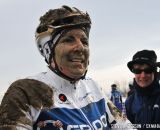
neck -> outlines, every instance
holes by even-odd
[[[134,79],[134,85],[137,92],[142,95],[148,95],[152,94],[152,93],[155,89],[156,88],[158,83],[156,79],[148,86],[143,88],[138,85]]]
[[[59,67],[52,68],[54,67],[49,66],[50,69],[55,73],[61,77],[69,81],[73,84],[77,81],[81,79],[84,79],[85,77],[86,72],[82,77],[81,77],[77,79],[71,78],[63,73],[57,68]]]

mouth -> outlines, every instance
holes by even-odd
[[[141,83],[145,83],[147,81],[142,80],[144,81],[140,80]]]
[[[140,83],[143,84],[147,84],[148,82],[148,80],[140,80]]]
[[[82,59],[72,59],[71,62],[82,63],[85,61]]]
[[[145,79],[142,79],[138,81],[142,82],[147,82],[149,80]]]
[[[69,60],[72,62],[77,63],[84,63],[85,60],[84,57],[73,57]]]

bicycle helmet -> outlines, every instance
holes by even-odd
[[[63,31],[67,29],[74,28],[79,27],[77,28],[82,28],[87,35],[88,37],[89,35],[89,34],[91,22],[90,18],[88,14],[81,11],[74,7],[72,8],[68,6],[65,5],[60,8],[52,10],[50,10],[44,15],[40,18],[40,23],[36,30],[36,35],[35,33],[37,47],[43,57],[45,57],[45,61],[49,64],[51,63],[51,58],[53,57],[54,53],[52,52],[54,49],[58,40],[62,34]]]

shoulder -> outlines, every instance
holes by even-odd
[[[98,82],[92,78],[90,77],[86,77],[85,79],[81,80],[83,82],[87,84],[91,84],[97,86],[99,86]]]
[[[81,87],[85,88],[86,91],[90,92],[94,95],[100,98],[104,98],[105,96],[104,91],[101,86],[98,82],[91,78],[88,78],[88,77],[80,81],[80,83]]]
[[[37,89],[37,90],[41,88],[42,89],[45,91],[45,89],[46,89],[50,86],[47,85],[43,82],[33,79],[20,79],[14,82],[10,85],[9,89],[11,89],[18,88],[16,89],[20,88],[18,89],[30,90],[32,88],[33,89]]]
[[[47,74],[51,72],[49,71],[45,72],[42,72],[32,76],[27,77],[27,79],[34,79],[39,81],[43,81],[43,80],[47,78],[45,77],[49,75]]]
[[[16,100],[20,102],[30,103],[31,105],[36,107],[36,106],[40,107],[42,105],[38,103],[46,104],[50,102],[51,104],[51,101],[50,100],[53,95],[53,91],[49,86],[42,82],[34,79],[19,79],[11,84],[8,89],[3,98],[3,102],[5,100],[8,102],[15,102]]]
[[[121,95],[121,92],[117,90],[116,93],[120,95]]]
[[[89,89],[97,89],[102,90],[102,88],[100,84],[95,80],[89,77],[86,78],[82,80],[81,79],[82,83],[83,83],[87,86],[91,88]]]
[[[125,102],[125,106],[127,106],[131,105],[132,101],[133,103],[134,97],[135,94],[130,95],[128,98],[127,98]]]

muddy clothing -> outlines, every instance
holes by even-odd
[[[108,124],[108,116],[106,112],[108,109],[107,105],[101,91],[93,80],[88,78],[88,79],[79,80],[78,82],[72,83],[71,82],[60,77],[51,71],[50,70],[46,73],[42,73],[32,78],[39,80],[46,83],[47,84],[54,90],[54,108],[53,108],[49,111],[42,111],[34,126],[34,130],[37,130],[37,126],[36,123],[40,121],[44,121],[59,120],[63,123],[63,128],[60,129],[62,130],[77,129],[88,129],[97,130],[98,128],[106,130],[109,129]],[[56,129],[52,124],[48,123],[43,130],[51,130]],[[110,117],[110,122],[114,121],[113,120],[113,116],[111,119]]]
[[[101,92],[96,83],[91,79],[87,79],[81,80],[75,83],[72,83],[60,77],[54,73],[49,69],[48,72],[39,74],[39,75],[33,77],[29,77],[28,79],[19,80],[12,84],[3,98],[2,103],[0,109],[0,130],[33,130],[37,130],[39,129],[36,124],[40,121],[44,121],[49,123],[41,130],[52,130],[57,128],[53,126],[51,122],[56,120],[60,120],[63,124],[63,128],[60,130],[75,129],[90,129],[94,130],[99,128],[107,130],[108,128],[108,121],[111,122],[113,121],[113,118],[109,112],[107,112],[109,109]],[[44,108],[52,106],[51,110],[42,109]],[[54,91],[54,97],[51,96],[53,91]],[[54,99],[54,106],[52,103],[52,99]]]
[[[128,97],[128,98],[125,103],[126,107],[126,111],[128,119],[134,124],[140,124],[144,127],[141,128],[147,129],[145,128],[149,126],[145,126],[148,124],[160,124],[160,84],[157,82],[159,81],[154,81],[151,85],[146,88],[141,88],[134,82],[135,89],[135,93]],[[146,128],[148,129],[150,128]]]
[[[114,106],[105,99],[98,85],[91,79],[87,78],[74,83],[73,83],[60,77],[52,71],[48,69],[48,71],[27,79],[19,80],[12,84],[5,95],[2,101],[0,108],[0,130],[54,130],[58,129],[52,123],[57,120],[61,121],[64,127],[59,130],[81,129],[96,130],[100,129],[109,130],[112,123],[116,123],[115,119],[119,119],[120,116],[115,106]],[[44,128],[39,128],[37,124],[41,121],[45,122],[47,124]]]
[[[42,82],[32,79],[22,79],[17,81],[12,84],[11,85],[5,94],[1,103],[0,110],[0,130],[32,130],[33,121],[34,123],[37,119],[38,113],[40,113],[41,108],[50,108],[53,104],[53,99],[52,101],[53,94],[53,90],[47,85]]]

